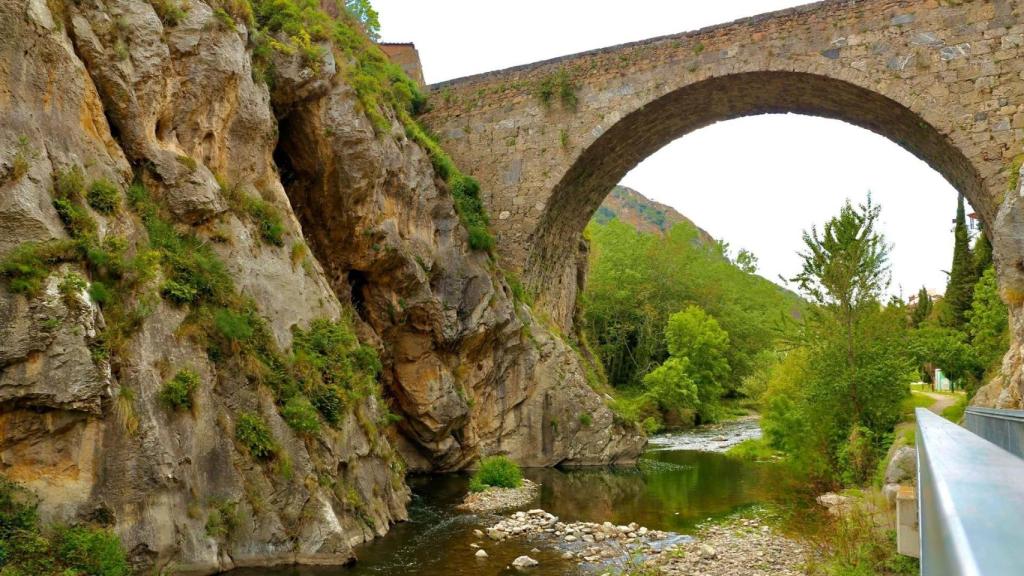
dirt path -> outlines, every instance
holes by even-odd
[[[928,409],[933,412],[940,415],[948,407],[956,403],[959,399],[961,395],[953,394],[942,394],[920,390],[916,390],[916,392],[926,395],[936,400]]]

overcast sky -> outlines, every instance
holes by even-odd
[[[893,293],[909,296],[923,284],[932,290],[943,291],[952,250],[951,220],[955,212],[956,192],[937,172],[889,140],[840,121],[793,115],[751,117],[720,123],[682,137],[646,160],[626,176],[622,183],[680,211],[716,237],[752,251],[760,258],[760,274],[776,281],[779,274],[789,277],[798,272],[802,231],[836,213],[845,198],[862,201],[869,190],[882,206],[883,229],[893,246]],[[783,0],[730,0],[700,1],[632,0],[628,2],[600,0],[527,0],[483,2],[479,0],[373,0],[380,14],[383,41],[416,43],[428,83],[494,70],[615,44],[686,31],[803,3]]]

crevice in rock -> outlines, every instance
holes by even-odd
[[[348,283],[350,291],[351,304],[356,313],[362,321],[368,322],[368,312],[366,308],[366,302],[364,290],[366,289],[368,282],[367,276],[364,272],[356,270],[352,270],[348,272]]]

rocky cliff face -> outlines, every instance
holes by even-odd
[[[588,387],[576,352],[519,301],[488,255],[470,250],[444,182],[436,179],[429,159],[389,114],[392,132],[378,135],[347,80],[345,53],[326,49],[315,64],[282,52],[274,55],[274,90],[254,78],[252,30],[214,5],[192,0],[186,9],[168,15],[165,2],[0,0],[0,259],[6,263],[0,283],[0,472],[38,492],[46,518],[110,524],[121,537],[137,569],[174,565],[177,573],[208,573],[237,566],[282,563],[337,563],[352,557],[352,548],[405,517],[404,469],[453,470],[470,465],[480,454],[507,453],[526,465],[591,464],[635,459],[644,440],[615,421],[603,400]],[[305,384],[316,365],[290,352],[295,334],[322,320],[348,326],[351,308],[356,332],[381,355],[383,394],[350,392],[336,426],[321,422],[314,434],[283,418],[282,372]],[[172,410],[160,396],[166,382],[184,369],[199,376],[190,410]],[[241,423],[243,414],[264,421],[274,444],[272,457],[261,457]],[[235,296],[196,294],[191,280],[217,274],[222,265]],[[112,183],[120,207],[110,210],[91,196],[97,183]],[[248,350],[254,328],[267,334],[255,353]],[[144,203],[130,189],[147,190],[155,209]],[[231,336],[218,348],[209,327]],[[68,189],[88,190],[88,204]]]

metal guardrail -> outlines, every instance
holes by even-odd
[[[1024,458],[1024,410],[1009,410],[974,407],[969,407],[965,412],[964,426],[970,431],[999,446],[1018,457]],[[1024,567],[1020,573],[1024,574]]]
[[[975,434],[951,423],[926,409],[918,408],[916,412],[918,459],[918,500],[921,541],[921,575],[926,576],[1018,576],[1024,574],[1024,460]]]

